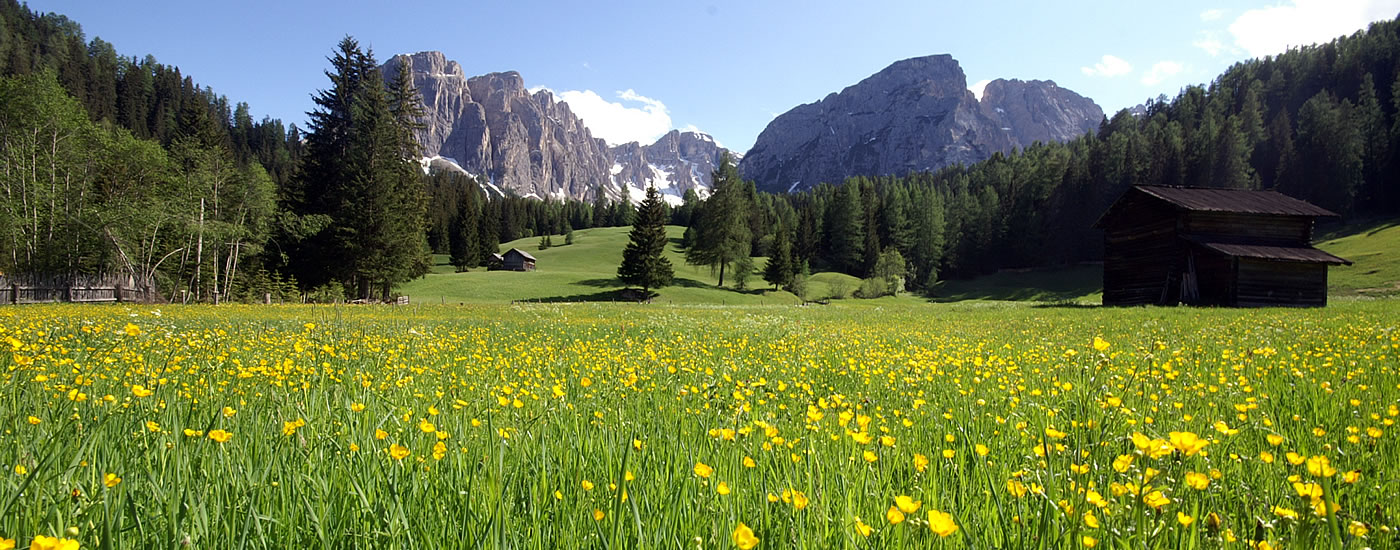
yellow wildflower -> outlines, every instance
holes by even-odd
[[[951,535],[958,530],[958,526],[955,522],[951,514],[931,509],[928,512],[928,521],[930,529],[941,537],[946,537]]]
[[[734,544],[742,550],[750,550],[759,544],[760,540],[748,526],[741,522],[736,527],[732,536]]]

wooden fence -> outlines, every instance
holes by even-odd
[[[48,276],[21,275],[12,277],[0,276],[0,305],[66,302],[80,303],[127,302],[148,303],[158,301],[158,296],[150,282],[139,283],[129,276],[121,275],[94,275]]]

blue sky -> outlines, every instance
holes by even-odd
[[[343,35],[353,35],[383,60],[396,54],[438,49],[461,64],[468,75],[511,70],[520,71],[528,87],[546,87],[570,103],[596,135],[614,143],[638,140],[648,143],[671,128],[703,130],[731,149],[745,151],[774,116],[848,86],[900,59],[947,52],[960,61],[970,85],[993,78],[1048,79],[1095,100],[1109,113],[1160,95],[1174,96],[1185,85],[1207,82],[1235,62],[1355,32],[1372,21],[1394,18],[1400,10],[1400,0],[1094,1],[893,1],[679,0],[574,2],[457,0],[390,3],[358,1],[258,0],[237,2],[29,0],[31,9],[65,14],[82,25],[88,38],[101,37],[127,56],[150,54],[235,101],[247,102],[255,117],[269,116],[302,126],[312,93],[326,86],[326,58]]]

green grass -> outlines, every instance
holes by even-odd
[[[968,280],[954,280],[940,281],[930,295],[931,300],[939,302],[950,302],[970,300],[988,300],[1054,302],[1081,302],[1100,303],[1102,293],[1102,265],[1086,265],[1062,268],[1053,268],[1019,271],[1005,271]]]
[[[1335,229],[1323,234],[1316,246],[1321,249],[1352,261],[1354,265],[1332,267],[1329,271],[1329,293],[1336,296],[1400,296],[1400,220],[1392,219],[1366,222]]]
[[[539,236],[529,237],[501,244],[502,252],[516,247],[538,258],[534,272],[487,271],[477,267],[465,273],[456,273],[443,256],[435,256],[434,272],[397,289],[416,303],[433,304],[475,304],[523,302],[600,302],[625,301],[622,291],[624,286],[615,274],[628,239],[629,227],[611,227],[575,231],[573,245],[562,245],[564,236],[554,235],[552,241],[562,244],[543,250],[538,250]],[[733,290],[732,278],[727,274],[725,288],[717,287],[718,275],[707,267],[687,265],[678,244],[685,228],[669,225],[666,230],[673,243],[666,250],[675,274],[672,285],[660,290],[653,303],[737,305],[794,304],[801,302],[796,296],[784,291],[774,291],[757,272],[748,281],[749,291]],[[757,271],[765,264],[762,259],[756,259]]]
[[[757,549],[1082,548],[1086,535],[1102,548],[1160,550],[1247,548],[1256,540],[1277,548],[1396,548],[1400,501],[1394,497],[1400,466],[1399,310],[1392,300],[1348,300],[1320,309],[1052,308],[1005,302],[851,307],[895,301],[842,300],[828,307],[541,304],[473,306],[11,306],[0,311],[0,543],[26,549],[36,536],[61,536],[89,548],[455,548],[512,549],[732,548],[741,524],[760,540]],[[949,514],[957,531],[930,529],[933,511]],[[1341,506],[1326,520],[1312,512],[1327,501]],[[903,521],[891,524],[891,506],[905,506]]]
[[[623,300],[622,283],[615,278],[630,227],[576,230],[575,244],[538,250],[539,236],[504,243],[500,249],[519,248],[539,258],[537,271],[531,273],[487,272],[480,268],[456,274],[444,255],[435,255],[433,273],[399,288],[416,303],[463,304],[509,303],[515,301],[562,302],[606,302]],[[880,299],[861,305],[910,305],[925,302],[1004,301],[1098,303],[1101,298],[1102,267],[1097,265],[1001,272],[968,280],[941,280],[927,297],[904,294]],[[1329,292],[1335,296],[1400,296],[1400,220],[1381,220],[1336,227],[1321,234],[1317,247],[1355,262],[1353,266],[1332,267],[1329,273]],[[731,277],[726,288],[717,288],[717,274],[704,267],[686,265],[678,244],[684,228],[670,226],[667,231],[673,242],[667,252],[677,274],[673,286],[661,290],[656,302],[678,304],[745,305],[801,303],[797,297],[785,291],[774,291],[760,278],[765,259],[755,258],[756,272],[749,281],[750,291],[734,291]],[[809,300],[851,299],[861,279],[840,273],[821,272],[809,278],[807,296]],[[563,236],[555,236],[554,241],[563,243]]]

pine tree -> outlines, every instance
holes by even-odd
[[[623,260],[618,269],[618,276],[624,283],[641,287],[644,297],[649,299],[652,295],[651,290],[665,287],[671,283],[673,276],[673,269],[669,260],[664,255],[667,238],[665,228],[666,217],[663,200],[655,187],[649,187],[644,200],[638,209],[628,245],[623,252]]]
[[[827,211],[826,235],[828,239],[827,249],[828,253],[827,259],[834,267],[843,272],[854,275],[863,275],[866,250],[866,228],[864,223],[866,216],[862,205],[860,186],[858,182],[851,180],[840,187]]]
[[[424,228],[425,202],[417,162],[417,144],[412,140],[413,121],[421,111],[411,86],[405,87],[402,77],[389,86],[384,83],[372,54],[362,51],[353,37],[343,39],[331,61],[334,70],[326,72],[333,86],[314,97],[317,107],[311,114],[311,130],[307,136],[307,152],[302,169],[304,212],[325,219],[324,229],[301,247],[303,271],[312,284],[336,279],[363,299],[376,295],[387,300],[393,286],[426,273],[430,265]]]
[[[712,195],[697,208],[693,227],[696,231],[694,242],[687,250],[686,261],[693,265],[706,265],[719,271],[719,285],[723,286],[725,270],[732,263],[749,256],[751,243],[749,223],[750,206],[745,199],[744,185],[729,155],[725,153],[722,157],[720,164],[712,174]]]
[[[460,192],[457,212],[451,221],[448,234],[451,264],[459,271],[464,271],[481,263],[481,257],[479,245],[478,228],[479,224],[474,190],[469,188]]]
[[[780,226],[774,235],[773,249],[770,253],[763,277],[768,282],[776,288],[788,287],[792,283],[794,272],[791,241],[787,230]]]

